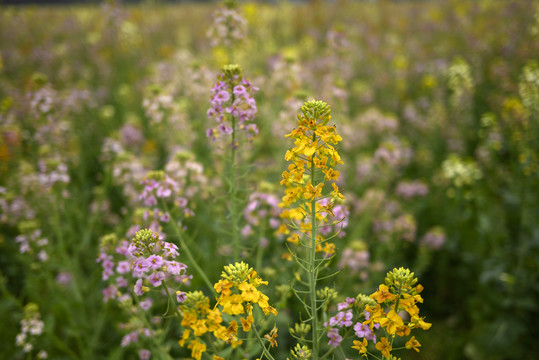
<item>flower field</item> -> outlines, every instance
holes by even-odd
[[[539,21],[539,1],[516,0],[240,2],[165,3],[147,1],[133,6],[110,0],[96,5],[0,7],[0,359],[270,359],[449,359],[539,359]]]

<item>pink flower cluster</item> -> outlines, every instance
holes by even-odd
[[[159,171],[149,172],[147,177],[140,184],[144,186],[138,200],[146,207],[150,208],[144,211],[143,216],[144,223],[149,223],[148,227],[154,231],[160,231],[160,223],[168,223],[171,219],[171,215],[158,204],[158,199],[165,201],[174,203],[174,208],[184,209],[184,216],[193,216],[193,211],[187,208],[188,200],[180,195],[180,186],[178,182],[163,172]]]
[[[114,277],[114,281],[104,290],[104,300],[115,299],[122,300],[124,296],[130,296],[126,293],[121,293],[132,286],[136,295],[140,296],[150,289],[143,284],[148,284],[154,287],[158,287],[171,278],[179,284],[188,282],[190,278],[186,273],[187,266],[175,259],[179,256],[178,248],[175,244],[164,241],[164,237],[148,229],[138,230],[131,242],[124,240],[118,242],[114,235],[109,235],[102,238],[101,250],[97,262],[101,263],[103,268],[102,275],[103,280],[108,280]],[[141,302],[140,306],[146,310],[151,306],[151,302]],[[136,278],[135,285],[131,285]]]
[[[327,337],[328,335],[329,340],[328,344],[334,347],[338,347],[343,339],[339,332],[341,328],[349,328],[353,326],[353,330],[358,338],[364,338],[376,342],[376,336],[367,325],[363,325],[359,319],[354,320],[354,316],[353,307],[356,301],[354,298],[347,297],[345,301],[338,304],[337,307],[338,313],[332,317],[322,325],[328,329]],[[363,312],[363,316],[368,320],[368,313]],[[375,325],[377,328],[381,325],[377,324]]]
[[[209,38],[212,46],[223,46],[229,48],[246,38],[247,28],[247,21],[242,15],[239,9],[235,8],[235,6],[220,6],[214,14],[214,21],[212,25],[208,30],[207,35]]]
[[[249,140],[258,133],[258,129],[255,123],[247,123],[254,119],[257,111],[257,106],[253,94],[257,89],[248,81],[242,77],[238,70],[234,73],[226,70],[226,67],[224,72],[218,76],[218,82],[212,87],[211,92],[210,107],[207,114],[210,119],[215,119],[218,123],[218,127],[208,129],[206,133],[207,137],[214,140],[221,136],[231,135],[235,131],[234,126],[238,126],[237,129],[246,133]],[[230,117],[234,118],[236,122],[234,125]],[[232,144],[234,147],[238,144]]]
[[[136,295],[143,295],[148,289],[143,285],[145,281],[150,283],[154,287],[158,287],[169,278],[174,277],[181,281],[187,267],[185,264],[173,260],[179,256],[178,247],[174,244],[163,241],[163,239],[159,234],[148,229],[144,229],[137,232],[133,240],[128,247],[128,252],[134,259],[132,263],[132,273],[134,277],[138,278],[134,287],[134,291]]]

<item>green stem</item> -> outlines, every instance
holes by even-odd
[[[317,300],[316,293],[317,272],[316,261],[316,199],[313,195],[311,202],[310,216],[311,226],[311,232],[309,262],[309,290],[310,294],[312,337],[313,360],[317,360],[319,355],[318,330]],[[310,164],[311,172],[311,182],[312,186],[316,186],[315,181],[315,170],[314,157],[313,157]],[[313,134],[313,144],[316,139],[316,134]]]
[[[271,360],[275,360],[273,356],[271,355],[269,351],[264,344],[264,343],[256,328],[255,324],[253,322],[252,327],[252,328],[262,348],[263,354],[266,355],[267,358]]]
[[[231,156],[230,161],[230,177],[229,182],[230,190],[229,188],[230,198],[230,213],[232,225],[232,237],[234,249],[234,261],[240,260],[239,259],[241,249],[240,244],[238,226],[237,201],[236,193],[237,195],[236,182],[236,124],[236,120],[235,116],[231,116],[232,124]],[[232,96],[232,104],[234,101],[234,96]]]
[[[202,268],[199,265],[193,256],[188,246],[187,246],[182,234],[178,226],[175,221],[170,221],[173,229],[180,243],[181,247],[187,256],[190,263],[195,269],[213,294],[217,294],[212,284]],[[163,204],[166,212],[170,213],[168,206],[164,201]]]
[[[179,311],[178,306],[176,306],[175,300],[171,295],[168,288],[165,283],[162,283],[162,287],[164,288],[168,298],[170,302],[172,302],[175,312],[179,319],[181,319],[181,315]]]
[[[255,263],[256,265],[255,269],[260,270],[262,266],[264,248],[261,246],[260,241],[264,236],[265,232],[265,225],[260,225],[260,231],[259,242],[257,248],[256,255],[256,259]]]
[[[163,340],[163,336],[150,336],[151,341],[157,350],[158,358],[163,359],[172,359],[165,349],[162,345]],[[153,328],[149,319],[147,312],[143,311],[141,316],[142,320],[145,324],[148,330],[153,331]],[[134,297],[136,305],[140,310],[140,303],[138,298],[139,297],[135,295]]]

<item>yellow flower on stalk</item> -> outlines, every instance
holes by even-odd
[[[417,352],[419,352],[419,348],[421,345],[415,338],[415,336],[413,336],[406,342],[405,347],[408,349],[413,349]]]
[[[244,313],[243,300],[242,296],[238,294],[233,294],[228,296],[221,296],[219,299],[219,304],[223,306],[223,312],[227,314],[234,315],[238,315]]]
[[[389,290],[388,286],[384,284],[380,284],[379,286],[379,290],[374,293],[370,297],[374,299],[380,304],[387,301],[391,301],[395,299],[395,297]]]
[[[412,319],[410,323],[410,326],[412,326],[412,328],[418,328],[418,327],[424,330],[428,330],[433,325],[430,323],[425,322],[422,318],[417,317]]]
[[[367,347],[368,343],[366,339],[364,338],[363,337],[363,341],[355,340],[353,342],[354,346],[352,346],[353,349],[357,349],[362,356],[367,357]]]
[[[198,337],[199,337],[208,332],[208,328],[207,327],[204,319],[200,319],[196,321],[195,322],[195,323],[191,325],[191,327],[193,330],[193,334]]]
[[[315,174],[310,173],[315,169],[321,169],[324,174],[324,178],[329,181],[337,181],[340,174],[331,167],[342,162],[337,150],[332,146],[343,140],[337,133],[335,127],[326,125],[331,118],[329,105],[321,101],[308,101],[301,108],[302,114],[298,114],[298,127],[285,136],[295,139],[293,148],[289,149],[285,155],[285,160],[294,162],[288,166],[288,170],[283,172],[283,179],[280,184],[287,186],[286,194],[283,200],[284,207],[288,207],[303,196],[305,200],[318,201],[322,196],[322,189],[325,182],[314,183],[310,182],[303,184],[303,175],[309,175],[312,179]],[[339,198],[343,196],[337,191],[331,195]]]
[[[238,287],[238,288],[241,292],[241,296],[243,300],[243,301],[257,303],[260,297],[260,292],[251,284],[247,282],[242,282]]]
[[[181,338],[178,342],[181,347],[185,346],[185,342],[189,339],[190,334],[190,330],[188,329],[184,331]]]
[[[324,183],[319,183],[318,185],[314,186],[309,182],[306,186],[305,191],[303,195],[306,200],[315,199],[321,197],[322,191],[322,189],[324,185]]]
[[[382,355],[389,358],[392,347],[387,338],[386,337],[382,337],[379,342],[376,343],[376,349],[380,351],[381,351]]]
[[[206,345],[198,340],[199,339],[195,339],[188,345],[188,349],[192,350],[191,351],[191,357],[197,360],[201,360],[202,354],[202,353],[206,351]]]
[[[233,283],[231,281],[223,279],[219,280],[214,286],[214,287],[217,292],[218,293],[220,293],[225,296],[232,294],[230,289],[233,285]]]
[[[331,196],[335,199],[337,199],[344,200],[344,196],[340,192],[338,186],[334,183],[332,183],[333,191],[331,192]]]
[[[404,324],[402,318],[394,311],[396,310],[390,310],[386,317],[382,317],[379,321],[380,325],[385,328],[390,335],[394,335],[397,331],[397,329],[403,326],[404,326]]]
[[[252,315],[248,315],[245,319],[243,318],[240,319],[242,326],[243,331],[246,332],[250,331],[251,325],[253,324],[254,320],[253,316]]]
[[[237,337],[238,325],[236,322],[237,321],[232,321],[229,323],[229,327],[226,329],[225,336],[227,338],[226,342],[229,343],[235,341],[237,341]]]
[[[270,332],[270,334],[266,334],[264,337],[267,339],[270,344],[271,347],[275,347],[278,345],[276,339],[278,335],[277,336],[277,331],[278,331],[277,327],[274,325],[273,329]]]

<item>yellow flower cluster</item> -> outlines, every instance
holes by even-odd
[[[301,114],[298,114],[298,127],[285,136],[295,140],[294,146],[285,153],[285,160],[292,162],[282,174],[281,185],[286,186],[285,194],[280,205],[284,209],[281,216],[299,225],[300,231],[308,235],[312,228],[311,222],[303,221],[310,215],[315,214],[317,223],[321,225],[328,214],[333,215],[332,209],[335,200],[345,200],[335,182],[339,177],[339,172],[334,169],[335,165],[343,163],[335,147],[343,139],[337,134],[336,127],[327,125],[331,118],[329,105],[321,101],[308,101],[301,108]],[[288,241],[297,245],[301,241],[296,233],[291,234],[286,225],[279,228],[278,233],[289,235]],[[323,240],[320,236],[316,251],[322,251],[331,256],[334,252],[334,245],[327,243],[322,246]],[[326,181],[331,182],[332,191],[323,191]],[[320,200],[330,198],[323,205]]]
[[[183,333],[181,338],[178,342],[181,347],[186,345],[191,351],[191,357],[195,359],[200,360],[203,352],[206,351],[206,344],[199,339],[203,335],[207,333],[213,333],[215,337],[223,340],[227,340],[226,334],[227,328],[222,325],[223,321],[221,311],[217,308],[211,309],[209,298],[199,291],[187,293],[185,302],[178,307],[182,315],[181,325],[186,329]],[[233,347],[240,344],[233,343]]]
[[[378,290],[369,296],[376,301],[376,306],[366,305],[364,310],[369,313],[369,318],[362,323],[369,326],[372,332],[377,323],[387,336],[381,338],[376,344],[376,349],[380,351],[383,356],[389,358],[391,355],[393,341],[396,336],[403,337],[409,336],[412,330],[416,328],[420,328],[424,330],[428,330],[432,324],[425,322],[423,318],[419,316],[419,309],[416,303],[422,303],[423,299],[419,294],[424,288],[419,284],[415,285],[418,279],[412,277],[415,275],[407,269],[399,268],[401,269],[395,269],[387,274],[384,284],[379,285]],[[362,356],[367,356],[367,340],[363,338],[363,341],[355,340],[352,348],[357,349]],[[421,345],[414,335],[405,343],[405,348],[409,349],[413,349],[418,352]],[[405,322],[399,313],[404,310],[410,317],[409,321]]]
[[[333,169],[334,165],[343,163],[334,145],[343,140],[337,133],[335,126],[326,126],[331,118],[329,105],[321,101],[308,101],[301,108],[302,114],[298,114],[298,127],[285,136],[295,139],[295,146],[287,151],[285,155],[285,160],[294,162],[288,166],[288,170],[283,172],[281,184],[287,186],[283,200],[287,207],[301,199],[309,200],[321,198],[324,182],[315,180],[314,185],[310,178],[306,183],[303,175],[308,174],[312,175],[315,168],[321,170],[324,175],[324,180],[335,181],[339,179],[339,172]],[[343,198],[334,182],[332,183],[333,188],[332,197]]]
[[[257,273],[245,263],[241,262],[233,265],[225,266],[225,272],[222,273],[222,279],[214,287],[221,296],[217,299],[217,303],[222,306],[222,312],[231,315],[246,315],[240,319],[242,327],[245,332],[249,331],[253,322],[252,310],[255,303],[263,310],[265,315],[273,314],[277,315],[277,310],[268,304],[269,298],[257,289],[260,285],[267,285],[268,283],[257,276]]]
[[[254,322],[253,311],[254,304],[258,305],[266,316],[270,314],[277,315],[276,309],[269,305],[267,296],[257,289],[261,285],[267,285],[267,282],[258,277],[256,272],[246,264],[242,262],[226,266],[221,279],[213,286],[219,295],[215,307],[211,310],[209,299],[199,291],[192,292],[187,294],[185,302],[179,306],[182,316],[181,325],[186,328],[179,342],[180,346],[187,346],[191,351],[191,356],[195,359],[200,360],[202,354],[206,349],[206,345],[198,338],[207,333],[212,333],[218,339],[230,344],[234,348],[243,343],[238,337],[239,324],[234,320],[230,321],[227,326],[223,325],[223,314],[235,316],[240,315],[239,319],[243,332],[249,332]]]

